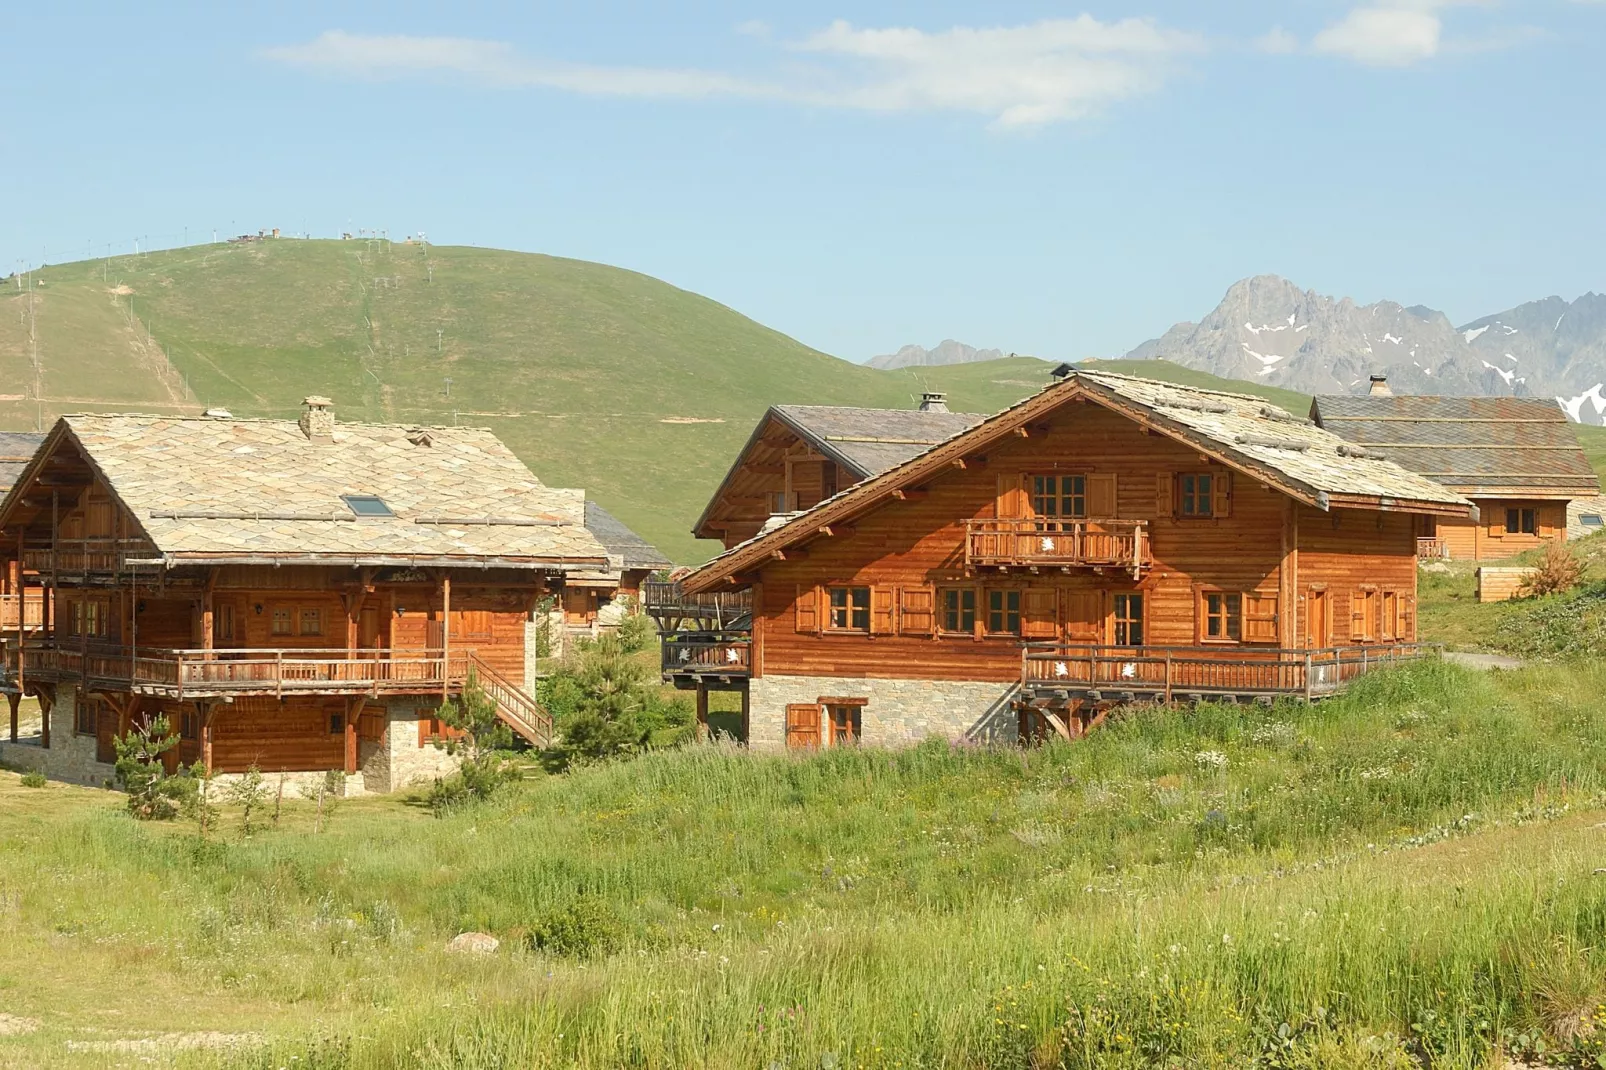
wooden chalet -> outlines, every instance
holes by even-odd
[[[671,561],[598,503],[589,499],[585,503],[585,525],[607,552],[613,566],[603,570],[574,570],[566,574],[561,598],[554,617],[561,621],[565,638],[593,637],[605,630],[617,627],[631,607],[640,598],[643,585],[651,574],[672,568]]]
[[[17,576],[17,565],[14,561],[0,576],[0,633],[16,630],[20,625],[32,629],[41,628],[44,618],[44,591],[40,588],[30,588],[26,604],[21,594],[22,588]],[[45,436],[39,433],[19,432],[0,432],[0,497],[8,492],[37,450]]]
[[[1461,495],[1257,398],[1097,372],[1068,371],[1040,393],[775,522],[669,586],[648,590],[647,605],[665,628],[664,675],[684,688],[742,690],[750,743],[762,747],[905,742],[932,734],[988,740],[1078,733],[1121,702],[1322,697],[1373,667],[1416,654],[1416,533],[1420,517],[1466,518],[1472,505]]]
[[[532,614],[545,597],[562,594],[569,574],[617,571],[618,564],[586,526],[584,492],[544,486],[488,429],[336,424],[328,399],[313,397],[298,421],[122,415],[65,416],[55,423],[0,506],[0,556],[25,586],[50,592],[40,629],[14,628],[4,636],[4,684],[12,700],[10,743],[0,745],[6,759],[97,784],[111,775],[112,739],[142,718],[165,712],[183,740],[175,758],[223,773],[346,771],[365,790],[388,790],[448,768],[451,758],[429,743],[441,730],[434,711],[475,675],[513,729],[536,745],[550,741],[550,720],[530,695],[534,670]],[[44,713],[42,733],[32,746],[17,741],[17,695],[36,695]]]
[[[1439,483],[1474,502],[1476,515],[1450,518],[1423,513],[1418,520],[1417,542],[1420,557],[1474,560],[1500,559],[1537,547],[1547,540],[1567,538],[1569,502],[1598,497],[1601,487],[1564,412],[1551,398],[1412,396],[1391,394],[1383,376],[1372,376],[1372,392],[1363,396],[1333,395],[1315,397],[1309,414],[1318,426]]]

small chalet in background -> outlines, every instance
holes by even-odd
[[[17,630],[20,622],[30,628],[42,627],[44,591],[37,588],[31,590],[25,607],[21,596],[16,563],[12,562],[0,575],[0,633]],[[0,432],[0,497],[7,493],[30,461],[45,437],[42,433],[20,432]]]
[[[474,674],[513,730],[537,745],[550,742],[550,719],[531,697],[538,605],[565,593],[570,576],[621,581],[621,566],[588,526],[584,492],[545,486],[487,429],[337,424],[328,399],[311,397],[299,421],[123,415],[63,416],[37,448],[0,508],[0,558],[28,589],[49,591],[39,628],[15,627],[4,635],[4,684],[13,712],[5,759],[96,784],[111,776],[112,739],[140,720],[164,712],[183,739],[176,758],[225,773],[346,771],[356,788],[385,791],[438,772],[453,760],[429,743],[441,730],[433,712]],[[18,743],[17,697],[36,695],[45,716],[37,746]]]
[[[1356,675],[1416,651],[1416,534],[1421,517],[1466,518],[1473,507],[1462,495],[1255,397],[1065,367],[1056,384],[989,418],[854,410],[828,424],[811,410],[772,408],[701,521],[698,535],[724,534],[730,549],[671,585],[648,586],[647,606],[665,629],[664,676],[685,688],[741,691],[750,743],[771,748],[914,741],[930,735],[990,739],[1079,734],[1117,702],[1330,695]],[[815,488],[811,466],[834,463],[840,477],[852,447],[903,451],[880,466],[866,457],[830,496]],[[765,501],[780,479],[798,500]],[[740,508],[783,511],[762,522]]]
[[[1309,415],[1317,425],[1470,498],[1479,509],[1476,517],[1420,516],[1416,533],[1421,557],[1479,560],[1505,558],[1536,547],[1546,540],[1567,538],[1569,502],[1595,499],[1601,492],[1599,481],[1581,449],[1574,429],[1555,400],[1538,398],[1408,395],[1393,395],[1383,376],[1374,376],[1368,395],[1325,395],[1314,398]]]

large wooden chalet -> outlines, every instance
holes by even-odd
[[[664,675],[684,688],[741,690],[750,742],[762,747],[904,742],[934,734],[986,740],[1079,733],[1117,702],[1328,695],[1363,671],[1416,653],[1416,535],[1421,517],[1467,518],[1473,506],[1458,493],[1257,398],[1111,374],[1067,370],[1058,382],[994,417],[974,419],[812,504],[790,500],[754,534],[671,585],[648,590],[647,605],[669,631],[664,644]],[[725,485],[760,489],[780,471],[797,488],[797,463],[812,463],[780,431],[761,428],[753,442],[769,442],[753,473],[732,472]],[[893,427],[886,413],[862,409],[853,427]]]
[[[1373,376],[1370,394],[1315,397],[1309,415],[1321,427],[1443,485],[1472,500],[1478,508],[1476,515],[1453,518],[1423,514],[1418,522],[1418,550],[1424,558],[1483,560],[1509,557],[1567,535],[1569,502],[1598,497],[1601,487],[1566,416],[1553,398],[1393,395],[1383,376]]]
[[[6,759],[97,784],[111,775],[112,739],[140,719],[164,712],[183,739],[175,760],[200,762],[219,773],[346,771],[362,789],[384,791],[441,771],[453,760],[430,742],[442,730],[433,713],[475,675],[514,730],[538,745],[550,742],[551,721],[531,697],[536,606],[563,593],[568,575],[600,576],[621,567],[586,526],[584,492],[544,486],[489,430],[336,423],[328,399],[309,397],[300,421],[107,415],[61,417],[0,505],[0,554],[14,583],[50,592],[39,628],[15,627],[5,634],[3,686],[13,703]],[[17,696],[36,696],[44,713],[42,732],[32,745],[17,742]]]

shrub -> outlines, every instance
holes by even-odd
[[[21,785],[30,788],[41,788],[45,787],[47,783],[47,779],[43,773],[36,770],[32,770],[22,775],[21,780]]]
[[[656,674],[648,663],[631,653],[620,635],[606,635],[579,643],[575,658],[542,682],[541,697],[561,731],[562,743],[555,756],[557,766],[639,753],[652,745],[654,734],[666,728],[688,726],[693,718],[687,702],[663,698],[654,678]]]
[[[1554,539],[1547,544],[1539,563],[1519,589],[1519,594],[1525,596],[1540,596],[1564,592],[1576,586],[1581,578],[1583,566],[1561,539]]]
[[[471,673],[461,698],[443,704],[437,713],[438,718],[457,733],[456,737],[436,741],[436,745],[462,758],[458,771],[447,778],[437,780],[425,797],[427,804],[438,816],[464,805],[489,799],[505,784],[518,776],[517,770],[499,753],[513,746],[512,732],[499,716],[496,703],[479,685],[477,676]]]
[[[593,895],[583,895],[558,910],[548,913],[533,926],[527,937],[527,944],[532,949],[566,957],[587,958],[604,956],[618,949],[623,943],[625,932],[624,926],[613,906],[606,900]]]
[[[177,775],[168,775],[161,756],[179,744],[179,737],[171,732],[170,724],[165,714],[159,714],[142,725],[134,725],[126,735],[114,739],[116,785],[127,793],[129,812],[138,820],[173,820],[196,792],[197,781],[191,770],[181,770]]]
[[[1597,656],[1606,651],[1606,584],[1594,583],[1556,595],[1523,603],[1514,603],[1495,627],[1494,645],[1509,653],[1525,657]]]
[[[229,801],[241,808],[242,834],[247,837],[253,834],[252,817],[254,812],[266,804],[268,793],[258,766],[252,765],[241,778],[230,786],[227,793]]]
[[[641,611],[639,603],[633,599],[623,599],[626,612],[616,632],[623,652],[627,654],[639,653],[649,648],[656,637],[656,628],[651,618]]]

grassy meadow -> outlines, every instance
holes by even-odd
[[[765,758],[699,745],[523,782],[492,803],[436,819],[414,799],[346,800],[316,834],[309,805],[294,802],[247,838],[234,812],[205,840],[188,824],[140,825],[123,814],[120,796],[0,775],[0,1014],[30,1021],[0,1039],[0,1066],[405,1067],[802,1067],[1499,1066],[1496,1052],[1595,1059],[1606,968],[1593,950],[1606,935],[1602,816],[1606,734],[1596,709],[1606,670],[1590,662],[1481,675],[1434,661],[1377,675],[1330,703],[1135,711],[1080,743],[1026,751],[945,745]],[[485,957],[445,953],[445,942],[466,929],[496,934],[502,947]]]

